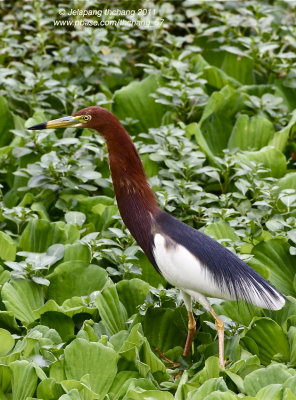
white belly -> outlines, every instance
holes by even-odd
[[[222,299],[231,300],[243,299],[254,305],[265,308],[275,310],[281,309],[285,303],[285,298],[272,287],[268,290],[259,283],[254,280],[250,279],[248,274],[240,273],[236,288],[236,293],[231,294],[225,284],[222,283],[218,284],[213,278],[207,267],[201,263],[198,259],[183,246],[179,244],[159,233],[154,235],[154,247],[153,252],[155,260],[161,272],[167,281],[185,292],[200,302],[200,297],[193,294],[200,294],[207,297],[214,297]]]
[[[207,269],[200,261],[183,246],[174,242],[166,246],[166,238],[158,232],[154,237],[154,248],[153,252],[155,260],[161,272],[166,280],[173,285],[181,289],[194,291],[206,296],[230,299],[229,293],[223,288],[217,286]]]

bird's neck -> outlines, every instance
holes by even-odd
[[[149,252],[149,243],[153,216],[160,211],[153,192],[148,183],[143,166],[132,140],[121,125],[120,129],[116,128],[116,133],[106,136],[109,155],[109,162],[115,193],[120,213],[124,222],[141,247],[146,253]]]

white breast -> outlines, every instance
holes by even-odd
[[[206,296],[231,299],[225,288],[219,287],[217,285],[212,278],[206,267],[192,254],[183,246],[174,242],[170,238],[168,242],[164,235],[157,233],[154,237],[154,245],[153,254],[156,262],[161,272],[166,280],[173,285],[181,289],[190,290],[200,293]]]

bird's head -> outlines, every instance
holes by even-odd
[[[78,128],[85,128],[94,129],[103,134],[105,134],[106,128],[108,131],[108,126],[111,126],[119,122],[113,114],[107,110],[101,107],[97,106],[90,106],[79,111],[70,116],[65,117],[37,124],[28,128],[30,130],[52,129],[59,128],[65,128],[69,127]]]

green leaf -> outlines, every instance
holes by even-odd
[[[5,270],[4,270],[2,266],[0,266],[0,285],[2,285],[8,281],[10,279],[11,275],[9,271]]]
[[[100,314],[100,316],[105,326],[110,333],[112,335],[122,330],[126,330],[127,313],[126,309],[120,301],[118,295],[115,285],[111,285],[105,287],[98,295],[95,302]]]
[[[10,332],[4,329],[0,328],[0,356],[2,356],[8,354],[14,346],[15,342],[15,341]]]
[[[162,361],[158,358],[154,352],[152,351],[147,339],[145,338],[144,338],[142,350],[143,352],[143,361],[149,366],[152,373],[158,372],[162,372],[165,374],[164,377],[167,376],[168,379],[169,377],[166,373],[166,368]]]
[[[150,344],[153,348],[157,348],[164,352],[177,346],[183,346],[185,342],[187,329],[187,315],[185,309],[181,308],[174,309],[164,308],[149,308],[146,313],[142,322],[143,330]]]
[[[114,200],[106,196],[95,196],[97,197],[84,199],[79,200],[79,210],[83,212],[89,216],[89,220],[94,224],[96,230],[99,232],[106,229],[111,225],[113,216],[118,214],[118,209],[116,205],[114,205]]]
[[[250,338],[254,340],[258,347],[258,355],[263,365],[268,365],[275,355],[281,358],[281,360],[287,362],[290,358],[290,352],[289,343],[285,334],[280,326],[276,322],[269,318],[263,317],[255,317],[251,325],[248,329],[245,335],[246,338]],[[247,348],[248,346],[248,342],[246,342]]]
[[[203,123],[216,112],[219,112],[225,108],[225,103],[229,101],[233,101],[233,100],[236,96],[236,92],[237,91],[232,88],[227,86],[218,92],[213,93],[203,111],[199,124]],[[227,117],[229,113],[229,112],[224,116]]]
[[[228,142],[228,148],[232,149],[237,148],[243,150],[259,150],[263,147],[267,145],[274,135],[274,129],[273,125],[270,121],[265,118],[258,115],[256,116],[250,117],[247,115],[240,115],[235,124]]]
[[[50,344],[58,345],[62,343],[62,340],[60,336],[57,331],[46,326],[42,325],[35,325],[29,332],[28,337],[33,339],[32,340],[34,341],[39,340],[42,338],[47,338],[47,344],[49,340]]]
[[[41,307],[43,304],[43,287],[40,286],[28,280],[17,279],[6,283],[5,284],[2,289],[2,298],[7,310],[12,312],[15,317],[24,323],[28,324],[34,321],[38,318],[38,314],[34,311]]]
[[[83,262],[87,264],[90,264],[91,260],[91,252],[90,248],[86,244],[80,243],[76,243],[72,244],[69,244],[65,245],[65,250],[63,262],[72,261],[78,261]]]
[[[220,369],[218,357],[214,356],[210,356],[205,362],[205,371],[207,374],[208,378],[217,378],[219,377]]]
[[[217,163],[214,153],[213,153],[208,144],[201,131],[199,124],[195,123],[190,123],[192,124],[187,125],[185,129],[186,129],[186,136],[190,138],[194,136],[197,143],[200,147],[201,149],[206,155],[210,161],[212,165],[216,165]]]
[[[174,396],[171,393],[163,391],[157,390],[145,390],[141,388],[136,388],[128,391],[123,399],[126,400],[174,400]]]
[[[260,150],[256,151],[248,151],[250,152],[245,151],[243,154],[239,154],[238,157],[241,160],[245,162],[250,161],[254,161],[254,162],[263,164],[264,167],[270,169],[270,176],[277,178],[281,178],[286,172],[286,159],[283,153],[277,149],[272,147],[265,147]]]
[[[247,394],[255,397],[259,390],[271,384],[281,384],[291,377],[291,375],[286,366],[279,364],[274,364],[276,365],[271,365],[266,368],[264,368],[251,372],[244,380],[245,389]]]
[[[31,205],[31,209],[36,212],[39,216],[40,219],[48,220],[49,221],[50,219],[48,214],[44,203],[40,202],[35,202]]]
[[[236,80],[227,75],[225,72],[215,66],[209,64],[205,60],[201,55],[197,55],[192,57],[192,61],[194,68],[196,72],[202,72],[202,77],[207,80],[208,84],[218,89],[221,89],[227,85],[234,87],[239,87],[240,83]]]
[[[102,289],[107,280],[107,272],[102,268],[93,264],[88,265],[84,262],[80,261],[67,261],[57,266],[52,274],[47,276],[50,282],[50,285],[48,289],[48,298],[54,299],[58,304],[62,304],[67,299],[69,299],[74,296],[86,296],[94,291]]]
[[[289,296],[287,296],[287,300],[285,306],[280,310],[274,312],[270,312],[273,314],[271,314],[274,320],[286,330],[286,323],[288,323],[288,326],[291,326],[290,321],[291,320],[293,326],[293,319],[296,314],[296,298]]]
[[[24,125],[25,125],[25,128],[27,128],[33,125],[41,123],[45,121],[46,121],[46,117],[43,110],[37,109],[30,118],[27,119]]]
[[[60,398],[64,392],[60,384],[59,384],[52,378],[46,378],[40,382],[37,388],[37,394],[38,398],[45,400],[51,400],[55,398]]]
[[[249,325],[254,317],[255,316],[261,316],[263,313],[263,309],[255,306],[251,306],[245,302],[241,301],[237,302],[231,301],[222,301],[217,304],[214,304],[213,307],[218,315],[226,315],[234,321],[245,326]]]
[[[13,134],[9,131],[14,128],[14,120],[13,115],[10,111],[6,100],[3,96],[0,96],[0,147],[4,147],[5,145],[9,144],[13,137]]]
[[[94,391],[90,389],[89,375],[88,374],[83,377],[82,376],[81,382],[72,379],[72,380],[69,379],[62,382],[61,383],[62,389],[68,393],[73,393],[74,389],[78,390],[80,396],[82,396],[82,399],[92,399],[90,400],[97,399],[101,399],[101,397],[97,395]]]
[[[282,190],[288,189],[292,189],[296,190],[296,172],[290,172],[288,173],[280,179],[278,180],[277,184],[278,188],[277,191],[278,195]]]
[[[275,133],[274,137],[270,139],[269,144],[270,146],[274,146],[277,150],[284,151],[290,135],[290,133],[296,122],[296,112],[295,110],[292,114],[291,120],[289,121],[288,125],[281,130]]]
[[[126,86],[118,90],[114,93],[112,109],[115,114],[119,119],[132,118],[139,121],[132,127],[132,132],[145,132],[150,128],[154,128],[159,127],[166,109],[162,104],[159,104],[149,95],[156,92],[157,88],[161,86],[160,82],[161,80],[159,76],[155,75],[152,75],[139,82],[133,82]]]
[[[113,206],[114,204],[114,199],[110,197],[104,196],[93,196],[95,197],[77,198],[77,200],[79,204],[79,210],[85,214],[94,213],[101,215],[102,215],[103,211],[106,206]]]
[[[56,330],[65,342],[74,335],[74,323],[72,319],[68,316],[62,313],[54,311],[50,311],[42,314],[40,320],[42,324],[48,326],[48,327]]]
[[[3,393],[10,392],[11,392],[11,386],[12,372],[9,366],[1,364],[0,367],[0,399],[2,400],[1,394],[1,390]]]
[[[148,342],[146,338],[143,336],[140,324],[135,324],[131,329],[127,337],[121,347],[119,351],[120,356],[124,358],[129,361],[133,362],[136,366],[139,372],[143,376],[147,376],[150,371],[153,373],[157,372],[161,372],[165,373],[166,369],[164,365],[158,357],[152,351]]]
[[[258,393],[257,394],[256,399],[261,400],[282,400],[283,393],[284,389],[282,385],[280,384],[271,384],[267,386],[260,389]]]
[[[60,400],[84,400],[84,396],[82,395],[83,397],[80,396],[80,392],[76,389],[72,389],[66,394],[62,395],[59,399]]]
[[[218,89],[221,89],[227,85],[235,88],[239,86],[240,84],[238,81],[232,78],[219,68],[212,66],[209,65],[208,67],[204,68],[203,72],[203,76],[207,81],[210,85]]]
[[[296,365],[296,328],[295,326],[291,326],[288,331],[288,336],[290,348],[290,361],[292,365]]]
[[[174,396],[171,393],[167,392],[163,392],[159,390],[147,390],[140,388],[136,388],[134,389],[128,390],[123,400],[170,400],[174,400]]]
[[[223,46],[222,48],[229,52],[225,54],[221,68],[227,75],[235,79],[243,84],[249,85],[254,83],[254,74],[253,70],[254,64],[254,60],[250,57],[246,57],[245,54],[243,55],[236,52],[241,50],[230,46]]]
[[[258,369],[262,368],[261,364],[260,363],[260,359],[255,355],[250,355],[245,353],[243,356],[247,358],[243,358],[234,363],[228,368],[231,372],[236,373],[241,377],[243,378],[251,372]]]
[[[238,56],[241,60],[242,57],[247,57],[245,58],[251,59],[247,52],[242,50],[238,47],[233,46],[229,45],[222,45],[220,49],[225,51],[226,52],[225,56],[232,55],[236,56],[235,57],[235,59],[230,59],[232,64],[233,63],[240,60],[237,60]],[[223,61],[224,63],[224,58]]]
[[[229,239],[232,241],[236,241],[240,238],[236,235],[235,230],[225,221],[221,220],[218,222],[207,225],[204,231],[206,234],[217,240],[224,239]]]
[[[52,245],[58,243],[62,244],[67,243],[67,234],[65,230],[61,228],[59,224],[55,223],[51,223],[46,220],[31,219],[22,234],[20,238],[20,248],[25,251],[38,252],[45,252]]]
[[[112,395],[112,399],[116,400],[119,398],[123,397],[130,385],[135,380],[140,377],[139,373],[135,371],[120,371],[116,376],[109,390],[109,394]]]
[[[232,381],[236,386],[239,391],[243,393],[245,393],[244,385],[242,377],[237,374],[232,372],[233,371],[226,370],[225,372],[226,374]]]
[[[275,85],[273,85],[274,92],[277,96],[282,98],[283,99],[283,103],[289,111],[290,112],[292,112],[292,115],[296,107],[295,94],[295,88],[293,88],[293,83],[291,88],[290,86],[289,88],[289,80],[282,80],[280,79],[275,81]],[[292,81],[293,79],[291,75]]]
[[[228,86],[225,86],[221,91],[213,93],[209,99],[207,104],[205,107],[201,118],[199,124],[201,131],[211,151],[216,155],[220,154],[223,149],[227,148],[228,141],[233,127],[233,117],[241,106],[241,101],[239,93],[235,90]]]
[[[13,332],[15,332],[19,331],[19,327],[14,316],[12,312],[8,311],[0,311],[0,327],[2,327],[6,329],[8,329]]]
[[[88,342],[83,339],[75,339],[66,347],[64,352],[65,360],[65,371],[67,379],[74,379],[79,381],[88,374],[90,387],[95,393],[100,394],[100,398],[103,398],[108,392],[117,373],[117,361],[118,357],[116,353],[113,349],[103,345],[102,343]]]
[[[141,325],[137,324],[132,327],[128,335],[118,352],[121,358],[133,363],[137,369],[141,376],[147,377],[150,371],[149,366],[141,360],[139,354],[145,339],[143,335],[141,334],[140,330],[140,326]]]
[[[56,244],[49,247],[46,252],[46,255],[50,256],[54,258],[54,262],[53,262],[49,264],[53,264],[60,260],[64,257],[64,254],[65,250],[63,245],[60,244]]]
[[[85,222],[86,218],[85,214],[80,212],[74,211],[70,211],[65,214],[65,219],[66,223],[74,225],[82,226]]]
[[[142,304],[143,304],[150,289],[150,285],[142,280],[136,278],[134,279],[121,281],[116,284],[117,294],[118,292],[119,300],[124,305],[129,317],[138,311],[137,307]]]
[[[145,254],[141,252],[137,257],[138,257],[139,266],[140,266],[142,271],[141,278],[142,280],[155,287],[159,287],[159,285],[166,287],[167,284],[165,280],[156,270],[152,265]]]
[[[268,275],[267,279],[280,291],[286,295],[295,295],[295,291],[293,286],[293,282],[295,271],[295,262],[294,257],[289,254],[289,245],[282,239],[272,239],[258,244],[251,250],[254,256],[249,263],[252,267],[260,272],[261,269],[268,271]]]
[[[49,377],[54,379],[59,383],[66,379],[66,377],[64,367],[65,359],[63,358],[53,362],[50,366],[50,368]]]
[[[154,176],[158,175],[159,171],[159,164],[156,162],[151,160],[150,155],[148,154],[144,154],[140,156],[146,173],[149,178]]]
[[[1,231],[0,234],[0,257],[5,261],[13,261],[15,260],[16,252],[16,245],[9,235]]]
[[[71,297],[73,298],[65,300],[62,306],[58,305],[55,301],[51,299],[47,301],[44,305],[36,311],[41,315],[47,312],[59,312],[71,317],[77,314],[82,313],[86,313],[91,315],[96,313],[96,309],[91,306],[86,305],[84,297]]]
[[[35,368],[33,364],[25,360],[15,361],[10,364],[10,367],[12,371],[12,400],[25,400],[34,394],[37,384],[38,377]]]
[[[290,388],[292,392],[294,395],[295,397],[296,395],[296,377],[295,375],[291,377],[288,380],[287,379],[283,385],[285,389]]]
[[[192,395],[189,395],[188,400],[204,400],[205,397],[209,394],[215,391],[227,392],[228,390],[227,386],[222,377],[218,378],[211,378],[209,379],[201,385],[198,389],[193,392],[189,393]]]
[[[234,393],[227,391],[229,392],[226,392],[216,391],[208,395],[203,399],[205,400],[238,400],[238,398]]]

